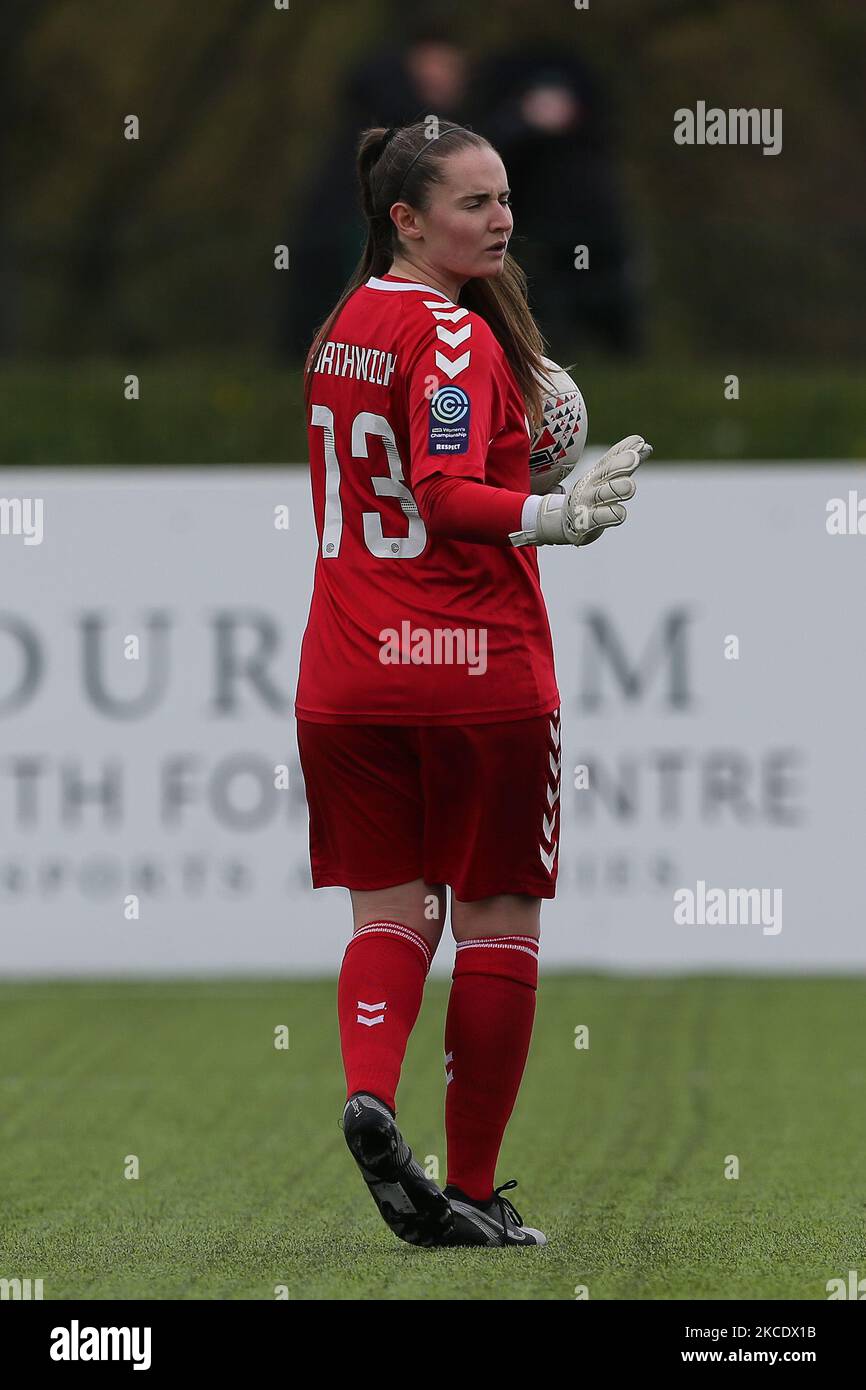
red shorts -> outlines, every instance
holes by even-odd
[[[559,709],[524,720],[457,726],[336,725],[297,720],[298,744],[310,816],[310,850],[313,887],[340,886],[358,890],[381,889],[421,878],[430,885],[448,884],[461,902],[507,893],[554,898],[558,864],[561,753]]]

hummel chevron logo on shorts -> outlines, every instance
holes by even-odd
[[[556,710],[549,718],[549,734],[551,746],[548,751],[548,762],[550,771],[546,793],[550,814],[544,813],[542,817],[542,839],[539,843],[540,856],[548,873],[552,873],[558,847],[557,801],[560,795],[561,749],[560,711]]]

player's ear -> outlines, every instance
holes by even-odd
[[[406,202],[396,202],[391,209],[391,219],[399,233],[411,239],[417,239],[421,234],[420,229],[417,224],[415,211]]]

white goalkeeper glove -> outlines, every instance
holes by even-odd
[[[513,546],[557,544],[585,545],[597,540],[608,526],[621,525],[627,516],[623,502],[635,496],[636,487],[633,475],[640,463],[652,455],[652,447],[640,436],[632,435],[618,442],[564,495],[554,492],[542,496],[532,529],[510,533],[509,538]]]

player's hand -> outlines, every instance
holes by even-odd
[[[576,481],[566,495],[564,503],[555,506],[552,496],[542,498],[535,526],[536,544],[571,544],[576,546],[593,543],[610,526],[621,525],[626,518],[625,502],[635,496],[636,486],[633,476],[640,464],[652,455],[653,449],[641,436],[631,435],[618,442],[585,474]]]

